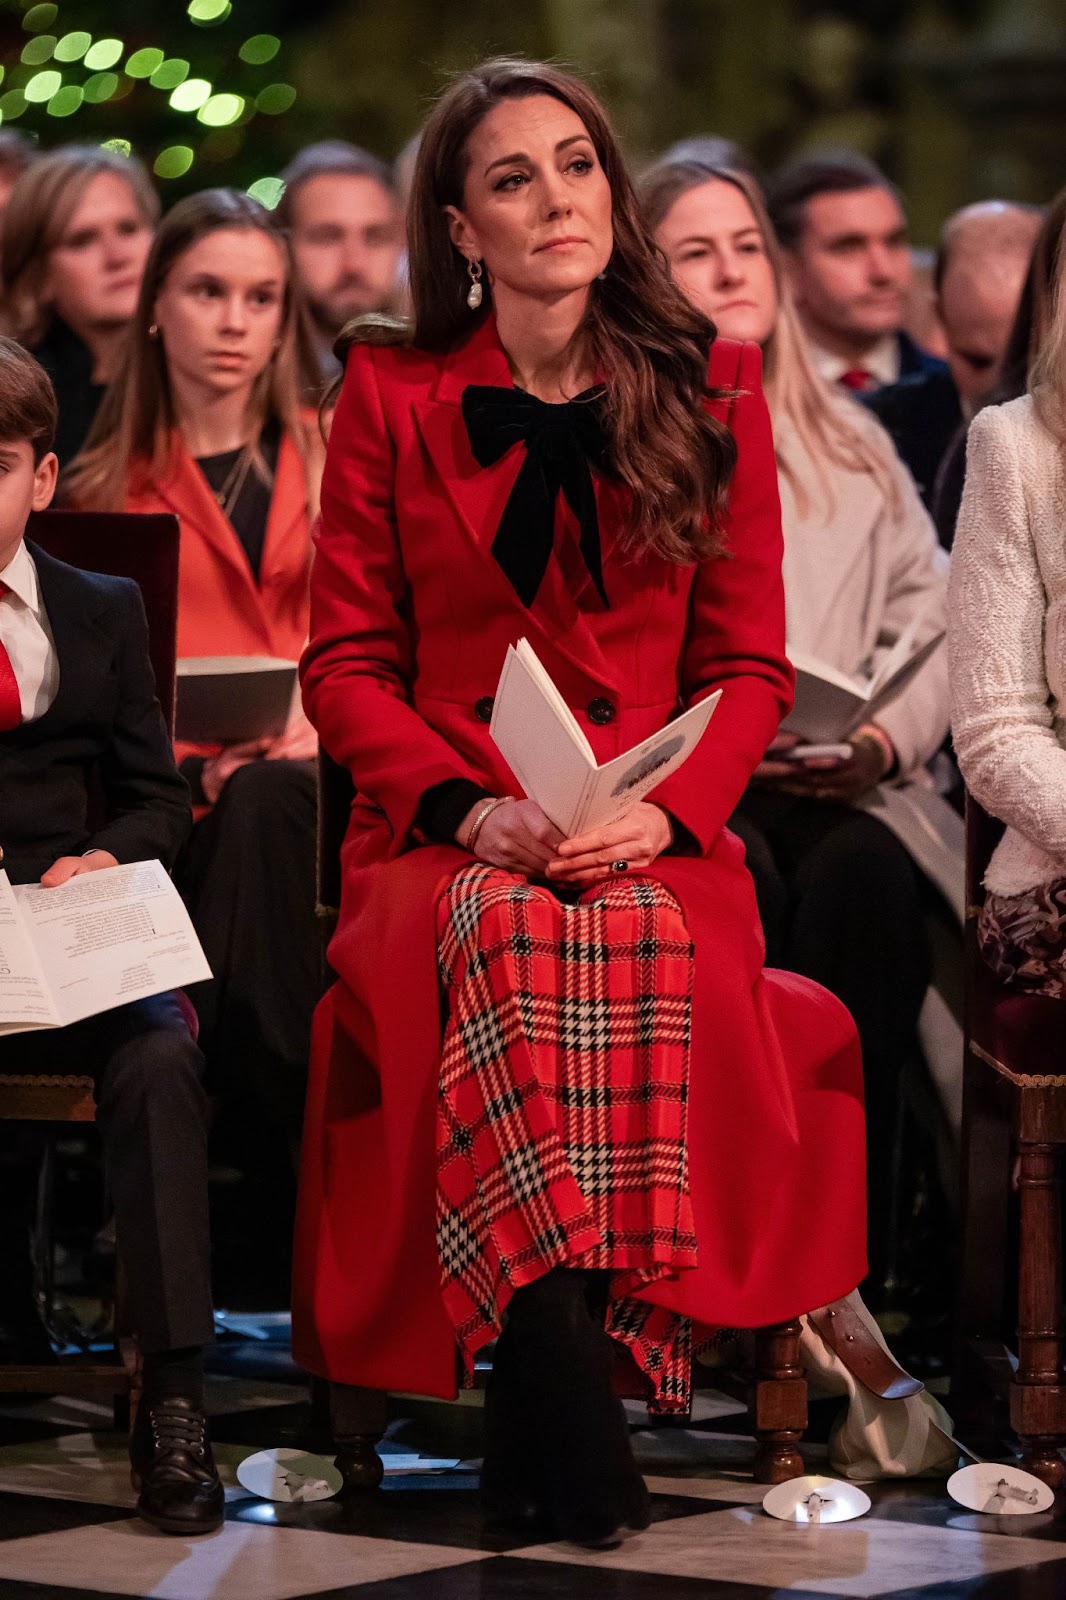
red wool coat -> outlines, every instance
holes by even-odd
[[[304,703],[327,751],[350,769],[359,790],[344,848],[341,919],[329,956],[339,978],[316,1015],[297,1229],[293,1312],[295,1358],[309,1370],[348,1383],[450,1396],[456,1392],[455,1340],[441,1302],[434,1230],[434,1129],[442,1021],[436,965],[434,904],[467,855],[452,845],[414,846],[411,829],[422,793],[445,778],[470,778],[501,794],[518,787],[488,735],[487,716],[507,645],[526,634],[604,762],[664,725],[678,708],[721,686],[724,694],[707,736],[687,763],[654,794],[700,841],[703,857],[662,856],[651,869],[680,902],[696,947],[688,1141],[699,1266],[646,1289],[646,1297],[711,1325],[755,1326],[789,1317],[850,1291],[865,1273],[864,1134],[860,1059],[852,1021],[840,1003],[804,979],[762,972],[763,940],[741,845],[723,828],[791,701],[792,676],[785,655],[777,474],[756,346],[717,341],[711,350],[710,385],[741,392],[711,409],[732,428],[740,452],[725,525],[730,557],[683,568],[652,556],[625,560],[618,549],[622,489],[596,482],[609,609],[579,610],[555,561],[527,611],[489,551],[522,457],[521,444],[484,470],[472,458],[459,405],[466,384],[512,384],[491,317],[452,355],[363,347],[353,349],[329,444],[312,580],[311,641],[303,662]]]

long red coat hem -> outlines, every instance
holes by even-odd
[[[456,1392],[456,1340],[442,1303],[435,1234],[435,1131],[442,1028],[434,908],[466,855],[453,845],[410,846],[421,795],[446,778],[470,777],[498,795],[519,790],[483,719],[509,644],[527,635],[603,763],[663,726],[676,711],[721,687],[723,696],[705,740],[654,795],[688,828],[704,854],[659,858],[652,870],[677,899],[696,948],[687,1146],[699,1265],[642,1293],[704,1326],[756,1327],[797,1315],[852,1289],[865,1273],[865,1142],[858,1038],[845,1008],[816,985],[783,973],[763,973],[764,942],[741,845],[724,827],[791,702],[793,674],[785,655],[780,512],[772,434],[759,381],[759,349],[716,339],[710,350],[708,409],[733,432],[738,454],[721,535],[729,556],[680,567],[650,553],[628,557],[620,541],[625,491],[596,475],[608,608],[569,587],[559,562],[550,563],[533,606],[523,607],[491,554],[492,539],[522,462],[519,444],[486,469],[473,458],[461,413],[466,385],[513,382],[491,316],[452,352],[354,347],[331,431],[311,588],[311,634],[302,669],[305,705],[326,749],[352,773],[358,792],[342,857],[342,915],[329,955],[337,980],[315,1018],[297,1225],[293,1307],[295,1355],[310,1371],[347,1383],[448,1397]]]
[[[701,1327],[753,1328],[785,1320],[848,1293],[865,1276],[865,1141],[860,1058],[853,1022],[844,1007],[823,989],[795,975],[761,969],[762,943],[751,884],[739,842],[726,832],[708,859],[660,858],[652,870],[679,899],[696,945],[688,1143],[699,1265],[648,1287],[640,1297],[690,1316]],[[468,858],[452,847],[430,846],[358,875],[389,874],[389,893],[373,890],[335,936],[329,957],[343,980],[333,985],[316,1012],[296,1246],[293,1346],[296,1362],[316,1375],[353,1385],[455,1398],[459,1372],[455,1336],[441,1296],[435,1237],[435,1132],[440,1043],[439,1002],[427,1014],[424,976],[436,985],[433,906],[454,871]],[[371,984],[372,1008],[356,998]]]

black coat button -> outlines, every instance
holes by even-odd
[[[490,723],[494,707],[494,698],[490,696],[482,696],[475,702],[474,709],[475,718],[482,723]]]
[[[604,697],[596,697],[589,704],[586,712],[593,723],[599,725],[606,725],[613,721],[617,713],[615,705],[609,700]]]

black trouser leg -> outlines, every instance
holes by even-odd
[[[197,824],[175,875],[215,977],[189,991],[201,1021],[201,1043],[209,1064],[211,1084],[225,1097],[259,1109],[294,1141],[302,1124],[312,1014],[321,988],[318,930],[315,915],[316,790],[313,762],[253,760],[233,774],[212,812]]]
[[[204,1345],[213,1338],[207,1172],[207,1106],[203,1083],[203,1059],[172,996],[164,996],[126,1008],[120,1014],[129,1031],[115,1040],[102,1068],[96,1074],[97,1115],[115,1210],[117,1237],[129,1285],[134,1324],[144,1354]]]
[[[741,806],[742,837],[757,833],[788,893],[788,913],[779,963],[824,985],[848,1006],[857,1026],[863,1053],[870,1184],[870,1248],[872,1268],[880,1264],[885,1244],[892,1149],[902,1068],[916,1053],[918,1018],[931,974],[920,873],[902,843],[878,819],[863,810],[752,789]]]
[[[92,1074],[96,1084],[97,1116],[114,1204],[119,1248],[128,1274],[134,1326],[145,1354],[200,1346],[213,1338],[207,1184],[207,1105],[202,1082],[203,1058],[188,1029],[181,1007],[174,995],[161,995],[100,1014],[61,1030],[13,1036],[0,1042],[0,1068],[11,1072]]]

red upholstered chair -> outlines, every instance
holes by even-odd
[[[983,897],[982,879],[1003,827],[967,796],[966,1046],[961,1177],[962,1245],[952,1403],[961,1435],[994,1451],[1003,1402],[1008,1400],[1010,1425],[1020,1441],[1023,1465],[1055,1488],[1066,1482],[1066,1463],[1059,1452],[1066,1443],[1066,1379],[1063,1372],[1061,1161],[1066,1138],[1066,1005],[1053,999],[1026,995],[1001,983],[982,960],[976,943],[976,923]],[[1017,1260],[1017,1358],[1012,1354],[1013,1264]]]
[[[805,1467],[798,1448],[807,1426],[807,1384],[800,1362],[800,1323],[797,1319],[755,1331],[752,1370],[740,1375],[714,1374],[715,1386],[724,1382],[746,1394],[751,1407],[757,1444],[754,1472],[757,1482],[778,1483],[803,1474]],[[374,1489],[380,1484],[384,1471],[375,1447],[385,1432],[388,1397],[380,1391],[336,1383],[329,1384],[329,1426],[337,1451],[337,1464],[349,1489]],[[323,935],[323,986],[332,981],[324,949],[336,926],[341,888],[340,853],[355,791],[348,773],[320,751],[318,788],[317,911]],[[885,1381],[914,1382],[893,1370]],[[316,1411],[322,1413],[321,1386],[316,1383]],[[841,1302],[834,1314],[845,1320],[847,1311]],[[848,1348],[841,1342],[841,1358],[848,1356]],[[878,1367],[878,1378],[885,1378],[884,1368]]]
[[[148,621],[150,652],[160,700],[172,730],[174,706],[179,528],[174,515],[133,515],[48,511],[32,514],[26,535],[56,558],[91,571],[135,578],[141,589]],[[0,1367],[0,1387],[5,1392],[52,1392],[59,1386],[66,1395],[112,1395],[115,1399],[117,1420],[126,1414],[139,1389],[139,1360],[126,1318],[120,1263],[115,1309],[116,1341],[122,1361],[71,1362],[61,1366]],[[34,1121],[50,1123],[83,1123],[95,1120],[92,1077],[66,1074],[30,1076],[0,1073],[0,1121]],[[51,1167],[46,1157],[41,1190],[47,1195]],[[47,1260],[44,1273],[46,1300],[51,1292]],[[196,1021],[190,1004],[188,1011],[191,1026]],[[46,1218],[48,1204],[39,1208]]]

